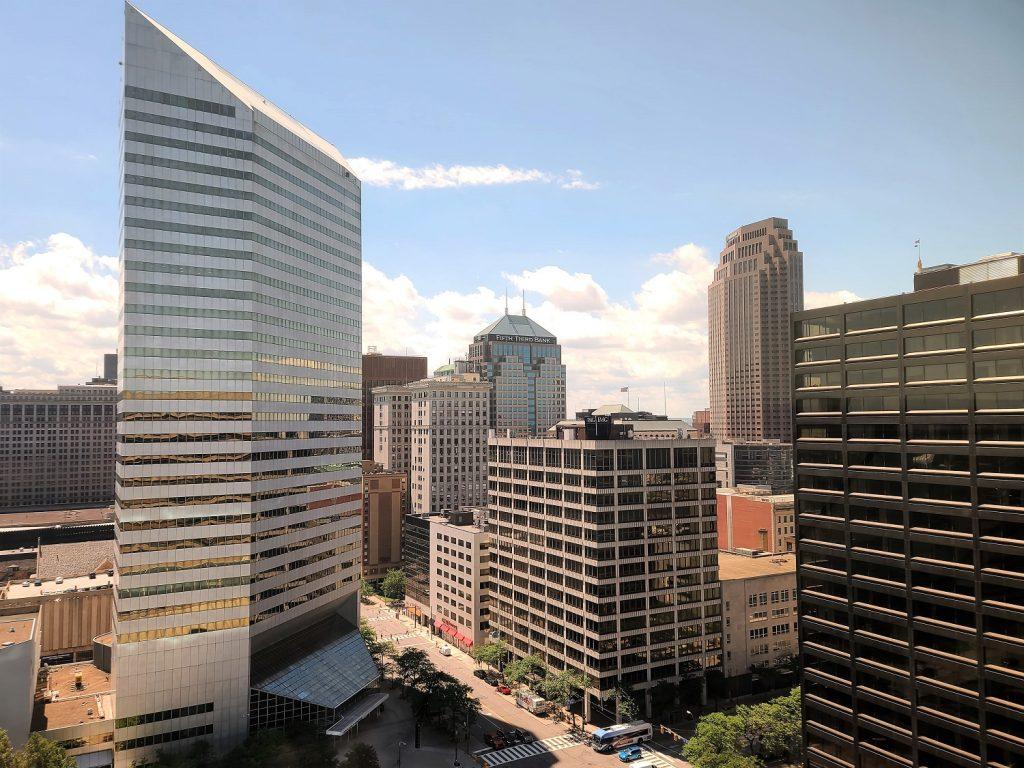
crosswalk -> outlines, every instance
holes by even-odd
[[[643,759],[651,763],[659,768],[676,768],[676,765],[668,760],[663,756],[647,747],[643,747]]]
[[[480,757],[482,764],[490,768],[494,768],[521,759],[577,746],[583,743],[582,739],[575,735],[562,735],[537,741],[532,743],[516,745],[484,754]]]

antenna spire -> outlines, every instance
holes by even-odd
[[[508,316],[508,290],[506,285],[505,292],[505,315]]]
[[[523,288],[522,291],[522,315],[524,316],[526,315],[525,294],[525,288]]]

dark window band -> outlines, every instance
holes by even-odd
[[[135,86],[125,85],[125,96],[151,102],[231,117],[236,117],[236,110],[234,106],[142,88]]]

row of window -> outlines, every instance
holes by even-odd
[[[793,334],[798,340],[842,333],[844,326],[847,333],[894,327],[900,324],[898,307],[889,306],[796,321]],[[903,325],[963,319],[967,316],[968,299],[965,295],[903,304]],[[974,317],[1024,311],[1024,286],[974,294],[971,298],[971,309]]]
[[[971,406],[971,398],[967,392],[927,393],[907,394],[904,398],[896,394],[875,394],[845,397],[803,397],[795,399],[797,415],[814,414],[839,414],[844,412],[843,403],[845,398],[845,413],[884,412],[900,412],[901,399],[905,400],[905,411],[967,411]],[[974,408],[978,410],[1024,410],[1024,388],[1008,388],[1003,390],[981,391],[974,393]]]

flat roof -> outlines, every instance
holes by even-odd
[[[33,638],[37,618],[33,615],[18,615],[20,616],[0,617],[0,650],[8,644],[22,643]]]
[[[116,542],[112,539],[80,542],[63,542],[41,545],[35,572],[41,579],[51,579],[60,576],[65,578],[82,576],[99,571],[105,571],[113,566],[116,550]]]
[[[91,578],[87,575],[63,579],[62,584],[57,584],[55,580],[44,580],[40,586],[35,586],[35,580],[29,579],[29,586],[24,586],[24,580],[11,582],[3,594],[3,599],[15,599],[84,591],[112,586],[115,577],[109,576],[105,571]]]
[[[791,493],[787,494],[778,494],[764,493],[750,490],[742,486],[738,487],[724,487],[716,489],[717,494],[722,495],[732,495],[755,500],[763,500],[778,504],[782,504],[786,503],[793,504],[795,496]]]
[[[90,722],[113,719],[113,696],[114,688],[111,675],[99,669],[90,661],[48,667],[47,682],[42,696],[36,700],[34,730],[50,730]],[[76,684],[76,675],[81,672],[81,689]],[[56,691],[56,699],[46,700]]]
[[[91,523],[113,522],[114,516],[113,505],[107,506],[60,510],[46,510],[0,513],[0,528],[37,527],[60,525],[77,525]]]
[[[751,557],[720,551],[718,555],[719,565],[719,577],[721,581],[734,580],[778,575],[795,574],[796,570],[796,559],[793,553],[769,555]]]

